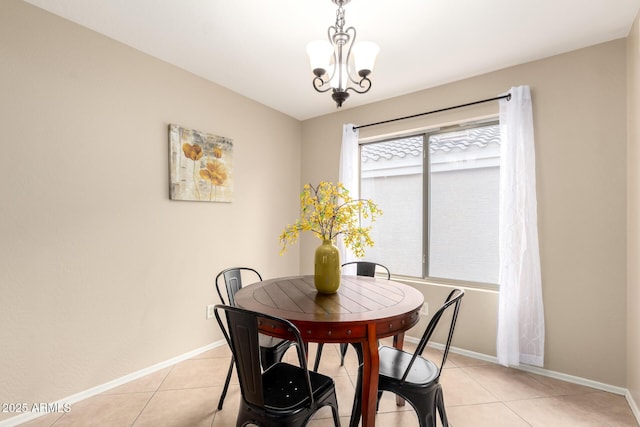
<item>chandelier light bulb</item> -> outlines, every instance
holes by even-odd
[[[332,78],[330,80],[330,85],[333,89],[340,90],[344,91],[347,87],[349,78],[347,72],[347,64],[341,64],[340,71],[334,73],[335,65],[330,65],[329,75],[332,75]]]

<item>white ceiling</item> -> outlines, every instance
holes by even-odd
[[[336,107],[329,93],[319,94],[311,87],[312,76],[305,51],[307,42],[326,37],[327,28],[335,23],[336,5],[330,0],[25,0],[28,2],[193,73],[300,120],[334,112]],[[374,86],[367,94],[351,96],[344,104],[343,109],[361,105],[553,55],[627,36],[640,5],[640,0],[352,0],[345,8],[346,26],[354,26],[358,32],[358,39],[376,41],[381,49],[371,80]]]

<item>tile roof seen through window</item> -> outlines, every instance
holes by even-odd
[[[458,151],[463,151],[473,148],[479,149],[486,148],[493,144],[500,145],[500,133],[498,125],[493,125],[476,128],[432,135],[429,140],[430,142],[430,154],[447,153]],[[422,135],[409,137],[363,145],[361,153],[363,162],[372,161],[377,161],[383,159],[390,160],[395,157],[402,158],[409,156],[418,157],[422,155]]]

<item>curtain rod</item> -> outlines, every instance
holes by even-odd
[[[397,118],[387,120],[353,127],[354,131],[358,129],[377,125],[384,124],[396,121],[414,118],[419,116],[431,114],[445,111],[455,109],[488,102],[503,99],[507,99],[508,102],[511,98],[511,94],[509,92],[508,94],[492,98],[481,100],[459,105],[440,109],[408,116]]]

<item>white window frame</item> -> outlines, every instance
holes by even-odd
[[[362,160],[362,146],[416,136],[423,136],[423,153],[421,166],[423,179],[423,219],[422,268],[422,277],[406,276],[392,272],[393,276],[407,282],[453,285],[490,290],[497,290],[499,286],[495,283],[488,283],[429,276],[429,233],[430,211],[429,197],[430,159],[429,154],[430,150],[424,148],[429,142],[430,136],[486,126],[499,125],[498,116],[493,116],[483,119],[468,121],[461,121],[455,124],[439,127],[433,127],[416,130],[409,132],[400,132],[392,134],[373,136],[359,139],[358,162]],[[483,160],[494,166],[500,166],[500,153],[497,149],[497,159],[494,155]],[[363,172],[361,168],[357,185],[361,186]]]

